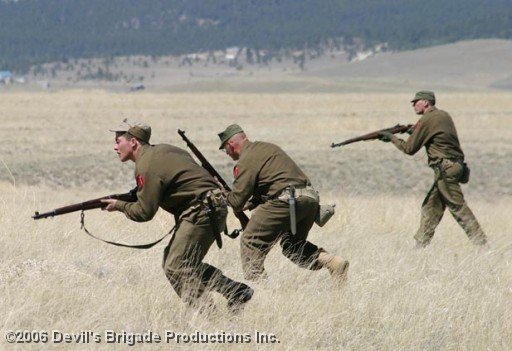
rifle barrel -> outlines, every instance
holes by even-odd
[[[136,188],[129,191],[131,192],[120,194],[114,194],[91,200],[58,208],[48,212],[40,213],[37,210],[32,218],[35,220],[51,217],[78,211],[82,211],[105,207],[106,205],[100,201],[106,199],[113,199],[120,200],[128,202],[134,202],[137,200],[136,193]]]
[[[408,124],[410,125],[402,125],[398,124],[393,127],[383,129],[366,134],[356,137],[345,140],[339,143],[332,143],[330,148],[333,148],[361,141],[376,140],[381,132],[386,132],[394,134],[400,133],[404,133],[414,125]]]
[[[36,210],[34,216],[31,217],[35,220],[37,220],[38,219],[52,217],[56,215],[55,211],[51,211],[43,213],[40,213],[37,211]]]

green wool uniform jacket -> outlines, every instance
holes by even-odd
[[[416,153],[421,147],[425,146],[429,161],[429,165],[437,164],[442,159],[451,159],[464,160],[464,155],[460,145],[456,129],[453,120],[449,114],[433,106],[428,108],[416,124],[413,132],[406,141],[403,140],[393,135],[392,140],[393,144],[400,150],[407,154],[412,155]]]
[[[136,160],[135,175],[138,188],[137,195],[138,201],[133,203],[118,200],[115,208],[124,213],[129,219],[139,222],[149,221],[156,213],[159,207],[177,216],[183,211],[199,201],[202,194],[217,187],[213,178],[205,169],[198,165],[190,155],[184,150],[174,146],[165,144],[157,145],[143,145]]]
[[[238,166],[238,174],[235,179],[233,184],[232,191],[228,194],[227,199],[228,204],[236,211],[241,210],[246,202],[253,196],[254,203],[276,195],[290,184],[297,186],[304,186],[310,184],[310,181],[294,161],[279,147],[273,144],[265,142],[252,142],[248,140],[245,141],[241,151]]]

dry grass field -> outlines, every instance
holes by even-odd
[[[0,319],[2,334],[12,331],[29,331],[23,337],[32,343],[9,344],[3,334],[0,350],[127,350],[136,335],[160,335],[162,341],[135,345],[136,350],[206,349],[213,350],[509,350],[512,343],[512,241],[510,233],[512,206],[512,128],[512,93],[438,93],[438,106],[449,111],[456,121],[462,146],[472,170],[472,180],[462,188],[470,205],[489,237],[488,248],[474,248],[448,212],[428,249],[416,251],[412,237],[418,225],[421,202],[433,179],[423,150],[413,157],[403,155],[391,145],[373,141],[331,150],[330,143],[399,123],[413,123],[417,120],[408,102],[412,94],[117,94],[98,91],[71,91],[47,93],[1,93],[0,136]],[[253,284],[255,296],[240,315],[229,315],[222,297],[214,296],[218,309],[202,315],[186,308],[171,289],[160,268],[164,243],[147,251],[118,248],[92,239],[80,231],[79,213],[38,221],[31,220],[34,210],[44,211],[103,195],[124,192],[133,187],[133,164],[121,164],[113,150],[113,134],[107,130],[125,117],[144,120],[153,127],[152,143],[169,143],[185,147],[175,130],[181,127],[226,178],[231,179],[232,160],[218,150],[217,132],[235,121],[243,126],[251,139],[274,142],[282,146],[307,172],[325,202],[336,202],[337,214],[324,228],[314,227],[310,234],[311,241],[350,260],[349,280],[341,287],[333,284],[327,271],[311,272],[297,268],[281,255],[277,246],[265,262],[270,280]],[[172,227],[172,217],[161,211],[153,221],[139,224],[126,220],[123,215],[94,210],[86,214],[87,229],[106,239],[141,244],[158,238]],[[225,239],[222,252],[213,246],[206,259],[232,277],[243,281],[239,260],[238,240]],[[217,343],[195,343],[197,335],[210,335]],[[48,343],[36,343],[40,331],[48,333]],[[115,331],[119,342],[111,342],[109,331]],[[229,216],[229,228],[237,227],[233,216]]]

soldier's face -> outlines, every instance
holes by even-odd
[[[225,152],[234,160],[236,161],[239,159],[239,155],[235,150],[233,143],[230,141],[229,141],[225,144],[224,148]]]
[[[425,101],[427,100],[419,100],[413,103],[413,107],[415,111],[416,114],[420,115],[424,113],[428,106],[428,103]]]
[[[115,143],[114,150],[118,155],[119,158],[121,162],[124,162],[128,160],[134,160],[134,138],[130,139],[128,139],[124,136],[117,136],[115,140]]]

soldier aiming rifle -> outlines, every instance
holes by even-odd
[[[487,238],[474,215],[465,201],[460,184],[468,183],[469,179],[469,169],[464,160],[464,154],[461,148],[453,119],[447,112],[437,109],[435,94],[431,91],[418,91],[411,102],[416,114],[422,116],[413,127],[410,137],[405,141],[397,137],[390,131],[379,131],[379,139],[385,142],[390,142],[401,151],[411,156],[425,146],[428,157],[428,164],[434,171],[434,182],[422,205],[420,226],[415,236],[417,247],[424,248],[431,242],[435,229],[442,219],[446,207],[466,233],[469,239],[476,245],[483,245],[487,243]]]

